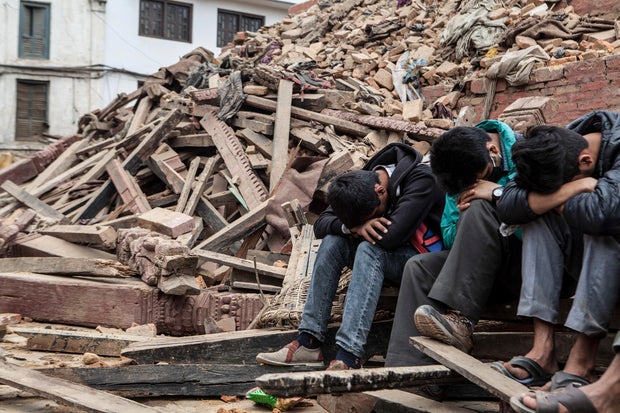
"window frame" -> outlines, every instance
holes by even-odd
[[[265,16],[231,10],[218,8],[217,11],[217,16],[216,47],[224,47],[234,39],[234,35],[239,32],[244,31],[241,27],[242,18],[259,19],[263,22],[261,24],[259,27],[265,26]],[[220,42],[220,14],[222,13],[230,15],[235,15],[237,18],[237,30],[232,35],[231,39],[227,41]]]
[[[49,111],[50,83],[49,81],[17,78],[16,81],[16,88],[15,133],[15,141],[28,141],[37,136],[40,136],[44,133],[49,130]],[[28,106],[27,111],[29,116],[26,118],[20,118],[20,114],[24,112],[24,108],[20,106],[20,85],[39,85],[45,87],[45,92],[44,101],[39,102],[44,109],[44,117],[36,119],[32,116],[33,109],[32,107],[33,99],[27,99]],[[20,122],[25,120],[29,121],[30,126],[29,129],[32,130],[32,122],[36,121],[43,126],[41,129],[40,135],[33,134],[32,132],[27,136],[22,136],[20,133]]]
[[[50,53],[50,37],[51,15],[51,4],[47,3],[42,3],[30,1],[21,1],[20,4],[19,27],[18,46],[18,57],[21,58],[44,59],[49,59]],[[41,54],[34,54],[25,51],[25,44],[24,40],[27,36],[31,39],[35,39],[37,37],[29,33],[25,33],[25,15],[26,9],[32,10],[35,9],[39,9],[43,10],[44,16],[44,22],[45,26],[43,30],[43,46]]]
[[[139,11],[138,34],[140,36],[188,43],[192,43],[193,19],[193,4],[176,1],[164,0],[140,0],[139,5]],[[180,39],[166,36],[166,28],[169,21],[168,10],[169,6],[183,7],[188,8],[187,39]],[[161,35],[156,34],[146,33],[142,22],[143,18],[142,11],[142,5],[144,2],[155,3],[161,3],[163,7],[161,29]]]

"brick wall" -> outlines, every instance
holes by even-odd
[[[593,110],[610,110],[620,112],[620,55],[613,55],[602,58],[569,63],[559,66],[548,66],[533,71],[530,77],[530,82],[526,85],[516,87],[510,86],[503,80],[498,81],[489,119],[495,119],[508,106],[518,98],[536,96],[551,96],[559,103],[559,110],[555,113],[545,113],[548,124],[563,126],[572,120]],[[459,101],[457,110],[464,106],[474,106],[477,121],[481,120],[486,94],[483,78],[479,78],[468,83],[463,96]],[[423,88],[423,93],[427,102],[434,102],[436,98],[444,95],[451,90],[444,86],[433,86]]]

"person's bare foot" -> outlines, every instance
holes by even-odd
[[[598,413],[613,413],[617,411],[617,400],[613,400],[614,395],[610,393],[608,389],[603,388],[596,382],[590,385],[583,386],[579,388],[588,398],[596,408]],[[521,398],[524,405],[532,409],[536,409],[536,399],[534,393],[531,392],[526,394]],[[570,413],[561,403],[559,406],[559,413]]]
[[[555,373],[558,369],[558,365],[553,354],[551,357],[543,354],[538,354],[532,351],[531,351],[524,356],[529,358],[535,362],[546,372],[550,374]],[[504,366],[511,374],[519,379],[527,379],[530,375],[527,371],[520,367],[513,366],[508,362],[503,362]]]

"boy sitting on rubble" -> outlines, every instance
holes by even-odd
[[[321,346],[325,339],[333,301],[342,271],[346,267],[351,268],[352,273],[346,295],[341,324],[336,335],[338,350],[336,357],[329,365],[330,369],[360,368],[366,342],[384,280],[399,284],[405,262],[412,256],[431,248],[441,248],[439,224],[444,202],[444,196],[428,165],[421,163],[422,155],[406,144],[395,143],[388,145],[372,157],[362,169],[346,173],[334,179],[328,190],[329,207],[320,215],[314,225],[315,236],[323,239],[318,250],[297,339],[275,352],[257,354],[257,362],[273,365],[323,365]]]

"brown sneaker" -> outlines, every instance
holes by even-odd
[[[320,348],[314,349],[310,349],[299,345],[298,341],[294,340],[276,352],[266,353],[260,353],[256,356],[256,360],[260,363],[277,366],[319,366],[324,366],[322,353]]]
[[[455,347],[468,354],[473,348],[473,324],[467,317],[463,316],[457,311],[449,311],[443,315],[430,305],[423,305],[416,310],[414,314],[414,321],[416,326],[422,335],[433,338]]]

